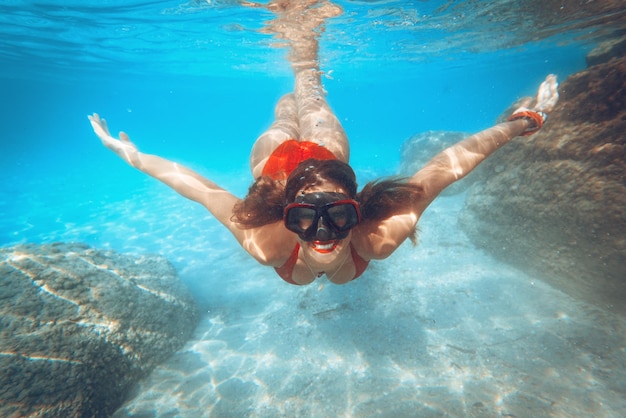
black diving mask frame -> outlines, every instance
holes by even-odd
[[[284,224],[287,229],[297,234],[304,241],[327,241],[340,240],[346,238],[350,230],[360,222],[361,218],[359,203],[343,194],[326,192],[313,192],[298,196],[295,202],[288,204],[284,210]]]

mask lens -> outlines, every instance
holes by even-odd
[[[359,216],[355,205],[351,203],[341,203],[328,207],[327,210],[328,220],[337,231],[346,231],[357,225],[359,221]]]
[[[287,208],[285,219],[285,226],[291,231],[298,233],[303,233],[312,228],[317,228],[316,224],[317,212],[315,208],[303,206],[294,206],[296,207]]]
[[[338,193],[314,192],[302,196],[285,208],[284,223],[287,229],[298,234],[303,241],[310,241],[315,240],[322,241],[341,240],[347,237],[350,229],[356,226],[360,221],[359,207],[357,202]]]

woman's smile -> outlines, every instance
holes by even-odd
[[[336,248],[340,241],[341,240],[334,240],[332,241],[324,241],[326,242],[319,241],[315,241],[311,242],[312,249],[322,254],[327,254],[333,252]]]

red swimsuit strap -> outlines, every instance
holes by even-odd
[[[293,280],[293,271],[297,262],[299,253],[300,246],[298,242],[293,251],[288,259],[283,266],[279,267],[275,267],[275,270],[282,279],[288,283],[296,285],[300,285]]]
[[[350,244],[351,254],[355,268],[355,275],[352,280],[357,278],[362,275],[369,265],[369,261],[362,258],[357,252],[351,242]]]

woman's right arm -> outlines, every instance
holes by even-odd
[[[120,132],[119,139],[113,138],[110,134],[106,121],[95,114],[88,116],[95,133],[105,146],[116,154],[130,165],[151,176],[161,181],[183,196],[199,203],[206,207],[217,219],[239,238],[241,231],[231,220],[233,206],[239,199],[219,186],[190,169],[176,163],[157,156],[141,153],[124,132]]]
[[[111,150],[130,165],[151,176],[161,181],[183,196],[199,203],[206,207],[215,217],[219,221],[226,226],[245,250],[259,262],[266,265],[281,266],[288,257],[295,246],[295,235],[286,230],[280,222],[274,223],[251,229],[242,229],[232,219],[234,205],[241,200],[237,197],[194,171],[176,163],[157,156],[141,153],[124,132],[120,132],[119,139],[113,138],[110,134],[105,120],[100,118],[96,113],[88,117],[94,130],[105,146]]]

